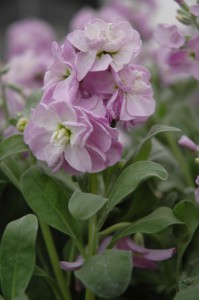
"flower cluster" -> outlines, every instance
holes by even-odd
[[[54,61],[45,75],[44,82],[44,94],[39,104],[32,113],[32,117],[25,130],[25,141],[38,159],[46,161],[48,165],[56,171],[62,168],[73,174],[77,172],[98,172],[114,164],[120,160],[123,146],[117,141],[119,133],[115,126],[118,122],[122,122],[127,126],[145,121],[154,111],[155,107],[149,71],[143,67],[136,65],[134,61],[141,49],[141,40],[138,32],[134,30],[128,22],[122,21],[108,23],[100,19],[94,19],[85,24],[84,30],[77,30],[69,34],[61,46],[54,42],[53,47]]]

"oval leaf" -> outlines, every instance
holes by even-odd
[[[17,134],[19,135],[14,135],[3,140],[0,144],[0,161],[1,161],[7,157],[11,155],[12,155],[23,152],[27,151],[30,149],[25,144],[23,139],[23,135],[21,134]]]
[[[88,193],[84,193],[79,191],[75,191],[69,201],[69,210],[72,215],[76,218],[81,220],[85,220],[88,219],[100,210],[107,201],[109,199],[106,199],[100,196]]]
[[[92,257],[88,260],[85,263],[81,269],[75,272],[76,277],[88,288],[92,291],[98,296],[106,299],[115,298],[122,294],[126,289],[130,283],[132,267],[132,256],[131,252],[127,251],[119,250],[105,250],[103,253]]]
[[[79,229],[78,228],[77,223],[70,214],[67,207],[68,205],[68,197],[61,185],[50,177],[44,173],[37,167],[31,168],[23,174],[20,180],[20,184],[21,190],[28,204],[35,213],[43,220],[49,225],[71,236],[76,239],[80,239]]]
[[[176,218],[171,209],[167,207],[160,207],[153,212],[147,216],[136,221],[126,228],[114,236],[113,241],[115,241],[123,237],[136,233],[146,233],[151,234],[156,233],[172,225],[177,224],[184,224],[183,222]]]
[[[38,224],[36,216],[30,214],[8,224],[4,232],[1,245],[0,254],[0,270],[2,287],[3,293],[6,299],[13,299],[21,295],[25,290],[31,278],[34,269],[35,259],[35,243],[38,226]]]
[[[165,169],[160,165],[154,162],[150,161],[140,161],[131,165],[125,169],[124,170],[116,181],[109,195],[109,199],[110,199],[107,205],[107,206],[110,210],[116,205],[124,198],[134,191],[138,186],[140,183],[147,179],[151,177],[158,177],[159,179],[166,180],[168,176],[168,175]]]

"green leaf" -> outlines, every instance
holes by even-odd
[[[126,197],[136,189],[140,183],[147,179],[151,177],[156,177],[160,179],[165,180],[167,179],[168,175],[165,169],[160,165],[154,162],[150,161],[140,161],[131,165],[125,169],[124,170],[116,181],[112,188],[108,198],[110,199],[106,206],[110,209],[111,209],[119,203],[120,203],[122,199]]]
[[[186,226],[183,231],[181,230],[176,231],[177,237],[176,241],[178,246],[178,250],[177,251],[178,255],[178,259],[177,263],[179,268],[179,266],[183,255],[187,247],[191,241],[194,234],[199,224],[199,212],[197,206],[193,202],[186,200],[180,202],[175,206],[173,211],[176,217],[185,224],[186,224]]]
[[[20,180],[20,184],[21,190],[28,204],[35,213],[43,220],[49,225],[69,235],[75,239],[80,240],[80,235],[76,220],[71,216],[68,210],[68,195],[59,183],[54,180],[49,176],[42,172],[42,170],[37,167],[32,167],[23,174]]]
[[[30,113],[32,108],[35,108],[37,104],[38,104],[42,97],[42,90],[40,89],[36,90],[34,90],[28,98],[26,102],[25,108],[24,111],[24,115],[28,117]]]
[[[35,215],[30,214],[8,224],[4,232],[1,244],[0,255],[0,271],[3,294],[4,294],[5,298],[11,300],[15,298],[20,296],[25,290],[31,278],[34,269],[35,257],[35,243],[38,226],[37,219]]]
[[[199,296],[199,286],[195,286],[197,287],[193,287],[187,288],[181,291],[175,296],[174,300],[198,300]]]
[[[23,139],[23,135],[19,134],[6,138],[8,139],[3,140],[0,144],[0,161],[1,161],[7,157],[11,155],[12,155],[23,152],[28,151],[29,149],[25,144]]]
[[[103,206],[108,200],[100,196],[88,193],[84,193],[80,191],[75,191],[70,199],[69,204],[69,210],[72,215],[76,218],[80,220],[84,220],[88,219],[100,210]]]
[[[106,299],[115,298],[122,294],[126,289],[130,283],[132,267],[132,256],[131,252],[127,251],[119,250],[105,250],[103,253],[92,257],[84,263],[83,267],[79,270],[75,272],[76,277],[88,288],[92,291],[98,296]]]
[[[142,160],[147,159],[150,153],[151,147],[151,138],[158,134],[162,132],[181,131],[181,130],[175,127],[168,126],[166,125],[157,124],[151,127],[151,128],[144,139],[142,140],[141,144],[140,144],[135,156],[134,161],[138,161],[142,159]]]
[[[113,239],[113,241],[115,241],[123,237],[136,233],[144,233],[151,234],[156,233],[172,225],[177,224],[183,224],[182,220],[177,219],[170,208],[166,207],[160,207],[153,212],[147,216],[136,221],[126,228],[118,233],[117,233]]]

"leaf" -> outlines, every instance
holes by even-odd
[[[10,299],[11,300],[21,295],[25,290],[31,278],[34,269],[35,257],[35,243],[38,226],[37,219],[35,215],[29,214],[15,221],[9,223],[6,228],[3,235],[1,244],[0,255],[0,271],[2,286],[3,293],[6,299]]]
[[[88,219],[100,210],[103,206],[108,200],[100,196],[88,193],[84,193],[80,191],[75,191],[69,201],[69,210],[72,215],[76,218],[80,220],[84,220]]]
[[[199,286],[195,287],[193,287],[187,288],[181,291],[175,296],[174,300],[198,300],[199,292]]]
[[[147,159],[150,153],[151,147],[151,138],[156,135],[162,132],[181,131],[181,130],[175,127],[168,126],[166,125],[157,124],[153,126],[152,126],[145,138],[144,138],[139,146],[138,150],[136,152],[135,156],[134,161],[138,161],[142,159],[142,160]]]
[[[14,135],[3,140],[0,144],[0,161],[1,161],[7,157],[11,155],[17,154],[23,152],[28,151],[29,149],[25,144],[23,139],[23,135],[19,134],[15,135]]]
[[[105,250],[103,253],[92,257],[84,263],[83,267],[79,270],[75,272],[76,277],[88,288],[92,291],[98,296],[106,299],[115,298],[122,294],[126,289],[130,283],[132,268],[132,256],[131,252],[127,251],[119,250]]]
[[[44,173],[37,167],[32,167],[23,174],[20,180],[20,184],[21,190],[28,204],[35,213],[43,220],[49,225],[69,235],[75,239],[79,240],[80,238],[79,227],[78,229],[77,223],[70,214],[67,207],[68,205],[68,197],[65,191],[60,184]]]
[[[190,201],[186,200],[180,202],[175,206],[173,211],[176,217],[181,221],[186,224],[186,226],[183,231],[181,229],[179,232],[177,237],[178,251],[177,250],[178,256],[178,263],[177,261],[178,267],[181,262],[182,257],[187,247],[191,241],[195,231],[197,228],[199,224],[199,213],[198,209],[194,203]]]
[[[183,224],[182,220],[177,219],[170,208],[166,207],[160,207],[153,212],[147,216],[136,221],[131,225],[127,227],[123,230],[116,234],[112,241],[114,242],[115,241],[123,237],[136,233],[144,233],[151,234],[156,233],[172,225],[177,224]]]
[[[124,198],[134,191],[138,186],[140,183],[147,179],[151,177],[156,177],[160,179],[165,180],[167,179],[168,175],[165,169],[160,165],[154,162],[150,161],[140,161],[131,165],[125,169],[123,171],[118,178],[113,186],[109,195],[109,203],[108,201],[107,206],[110,210],[111,209],[119,203]]]

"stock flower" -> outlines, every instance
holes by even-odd
[[[179,139],[178,143],[180,143],[178,144],[194,152],[198,151],[199,150],[199,146],[188,137],[189,136],[184,135]]]
[[[131,251],[132,253],[132,260],[134,267],[149,269],[153,269],[151,270],[157,269],[158,266],[157,262],[166,260],[170,258],[175,254],[176,250],[175,248],[163,249],[149,249],[139,245],[130,238],[128,236],[117,241],[116,246],[115,244],[114,249],[118,249],[126,251]],[[73,262],[63,261],[60,262],[60,267],[65,270],[68,271],[72,271],[80,269],[84,262],[83,256],[79,255],[76,260],[76,261]],[[106,248],[110,242],[112,238],[111,236],[107,236],[101,243],[99,247],[97,252],[98,254],[103,252]]]
[[[194,4],[196,5],[191,5],[190,8],[190,12],[195,16],[199,16],[199,4]]]
[[[117,140],[118,136],[118,131],[110,127],[107,122],[106,119],[97,117],[89,113],[78,107],[74,106],[66,102],[56,101],[49,104],[41,103],[33,110],[31,121],[28,124],[25,129],[24,134],[25,143],[28,144],[36,158],[40,160],[46,161],[49,167],[56,171],[63,168],[70,173],[81,172],[98,172],[118,162],[121,158],[122,146]]]
[[[168,58],[168,63],[174,72],[179,73],[190,74],[198,80],[199,80],[199,34],[197,34],[189,40],[186,44],[184,48],[171,52]]]
[[[175,254],[176,250],[175,248],[163,249],[149,249],[144,247],[137,244],[131,239],[129,237],[125,237],[117,242],[116,247],[118,249],[128,250],[132,251],[133,263],[134,266],[140,268],[153,269],[157,269],[158,265],[157,264],[158,261],[162,261],[170,258]]]
[[[15,55],[21,54],[29,50],[39,53],[46,52],[50,53],[50,49],[52,41],[55,40],[55,34],[54,30],[51,25],[46,22],[42,20],[36,19],[23,19],[25,20],[18,21],[11,24],[8,28],[6,33],[8,57]]]
[[[177,27],[176,25],[164,24],[159,24],[157,27],[156,31],[154,33],[154,37],[155,39],[161,47],[164,46],[162,47],[177,48],[177,49],[180,48],[185,43],[185,39],[183,35]]]
[[[75,48],[79,51],[77,55],[76,60],[77,77],[80,82],[83,79],[89,71],[103,71],[107,69],[109,65],[117,72],[120,70],[134,58],[139,54],[141,47],[141,42],[140,37],[138,32],[134,30],[128,22],[124,22],[120,21],[115,23],[108,23],[100,19],[94,19],[84,25],[84,30],[77,30],[71,33],[67,37],[68,39]]]
[[[155,108],[155,102],[153,96],[152,88],[149,82],[150,77],[150,73],[146,68],[136,65],[130,65],[125,67],[119,72],[114,74],[115,81],[118,88],[117,90],[108,103],[107,108],[112,116],[113,119],[118,119],[121,121],[130,121],[137,122],[140,118],[145,120],[154,112]]]
[[[60,100],[64,99],[65,95],[69,97],[73,98],[77,92],[78,88],[78,82],[76,76],[75,61],[76,53],[72,45],[66,39],[60,48],[55,41],[52,46],[52,51],[54,55],[54,59],[51,65],[48,70],[45,74],[44,81],[44,88],[43,86],[44,92],[50,88],[54,86],[53,93],[54,98]]]

